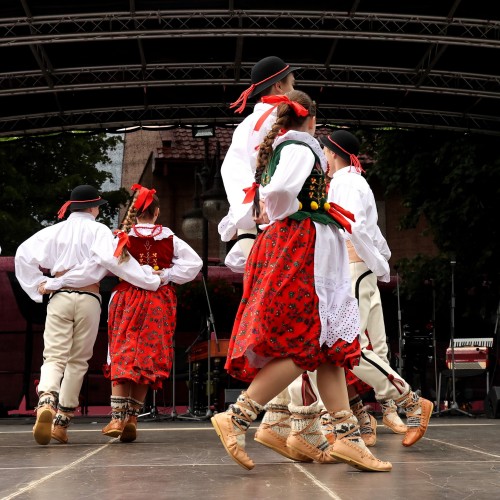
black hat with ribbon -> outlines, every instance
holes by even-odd
[[[298,67],[292,67],[276,56],[269,56],[257,62],[252,69],[251,74],[251,86],[241,94],[237,101],[231,104],[229,108],[240,106],[234,111],[240,113],[244,110],[248,98],[254,97],[275,83],[284,79],[290,73],[301,68]]]
[[[323,136],[319,138],[319,142],[324,146],[341,157],[355,167],[359,172],[364,172],[357,156],[359,153],[360,147],[360,143],[356,136],[347,130],[337,130],[327,136]]]
[[[107,200],[102,199],[95,187],[88,185],[81,185],[74,188],[71,193],[70,198],[60,209],[58,213],[58,218],[61,219],[64,217],[65,213],[68,208],[72,211],[95,207],[108,203]]]

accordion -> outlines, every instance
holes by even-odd
[[[454,352],[452,352],[452,341],[446,351],[446,365],[448,369],[467,370],[487,369],[489,365],[490,354],[493,344],[493,338],[463,338],[454,340],[453,347]],[[454,367],[453,364],[453,357],[454,359]]]

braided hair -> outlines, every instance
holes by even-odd
[[[285,102],[278,105],[277,112],[277,119],[259,147],[256,165],[255,182],[260,185],[262,175],[272,156],[273,152],[273,143],[280,132],[285,132],[289,130],[297,130],[301,129],[305,121],[310,117],[316,115],[316,104],[305,92],[294,90],[285,94],[290,100],[301,105],[308,111],[308,115],[304,116],[298,116],[291,105]],[[259,194],[259,190],[256,190],[254,200],[253,209],[253,213],[256,218],[260,215]]]
[[[160,206],[160,201],[156,194],[153,195],[153,200],[145,210],[141,207],[137,208],[134,205],[140,191],[136,191],[133,198],[129,209],[123,221],[120,229],[128,233],[140,217],[145,216],[149,219],[154,217],[155,210]],[[130,257],[129,253],[125,245],[119,258],[119,263],[128,261]]]

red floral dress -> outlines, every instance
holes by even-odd
[[[173,337],[176,325],[176,313],[177,301],[174,288],[170,285],[163,285],[156,292],[140,289],[124,281],[115,287],[109,309],[108,329],[110,365],[105,366],[105,374],[115,384],[131,381],[140,384],[149,384],[154,389],[161,389],[163,380],[168,377],[172,368],[173,354]],[[149,265],[156,269],[169,268],[172,262],[173,252],[173,235],[156,241],[153,233],[148,237],[130,237],[128,249],[129,253],[136,258],[141,265]]]
[[[298,196],[303,207],[299,212],[275,221],[264,229],[257,237],[246,264],[243,282],[243,295],[236,317],[229,345],[225,368],[232,377],[248,382],[252,381],[260,369],[274,358],[291,358],[295,364],[305,371],[313,371],[326,362],[348,369],[358,365],[361,351],[357,335],[351,343],[340,338],[331,344],[319,342],[322,330],[319,301],[315,286],[315,252],[317,229],[315,219],[324,224],[334,224],[333,220],[322,211],[326,194],[326,185],[322,168],[317,161]],[[262,175],[262,184],[266,185],[272,176],[279,157],[279,149],[275,150],[271,162]],[[313,214],[307,207],[312,206],[311,199],[316,200]]]

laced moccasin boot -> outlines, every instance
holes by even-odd
[[[231,458],[242,467],[248,470],[252,469],[255,464],[246,453],[245,448],[245,434],[251,424],[265,407],[250,399],[244,390],[240,395],[235,403],[230,405],[227,411],[219,413],[211,418],[211,422],[224,447]]]
[[[137,418],[140,412],[144,405],[144,401],[139,401],[132,398],[128,398],[127,411],[127,416],[125,420],[123,430],[120,436],[120,442],[132,442],[136,440],[137,436]]]
[[[330,449],[330,454],[339,461],[346,463],[362,471],[379,472],[386,472],[392,470],[392,464],[389,462],[382,461],[375,457],[366,446],[361,436],[358,423],[356,418],[351,411],[345,410],[331,414],[335,426],[336,440]]]
[[[52,425],[52,430],[51,437],[64,445],[68,443],[67,430],[69,426],[70,422],[74,415],[74,409],[64,408],[59,406]]]
[[[45,392],[40,395],[38,404],[36,408],[36,421],[33,430],[34,440],[41,445],[48,445],[51,439],[52,423],[56,413],[57,401],[57,395],[51,392]]]
[[[370,414],[369,414],[360,397],[358,396],[350,401],[350,408],[357,420],[360,428],[361,437],[366,445],[366,446],[371,447],[375,445],[377,440],[377,420]]]
[[[423,437],[427,430],[434,406],[432,402],[419,396],[415,393],[411,391],[394,402],[399,407],[404,409],[407,419],[407,431],[402,442],[403,446],[410,447]]]
[[[334,422],[329,412],[325,410],[320,413],[320,422],[322,431],[330,445],[334,443],[336,439]]]
[[[401,419],[398,413],[398,409],[395,403],[392,399],[387,399],[389,400],[379,402],[381,405],[383,416],[383,424],[387,427],[393,432],[397,434],[405,434],[407,431],[407,427]]]
[[[125,421],[127,414],[128,398],[120,396],[111,396],[111,419],[109,423],[102,429],[102,433],[107,436],[115,438],[121,436],[123,429],[125,425]]]
[[[308,462],[312,462],[312,459],[287,447],[286,442],[290,432],[290,413],[287,400],[282,402],[278,400],[271,404],[265,405],[266,412],[259,427],[256,432],[254,440],[275,451],[285,457],[297,461]]]
[[[310,406],[297,406],[290,404],[289,406],[291,413],[291,431],[287,441],[287,446],[297,452],[302,454],[319,463],[334,463],[338,462],[329,454],[330,445],[322,431],[320,420],[320,413],[317,403]]]

